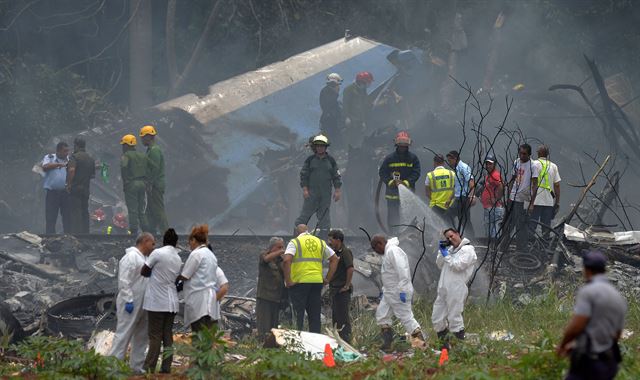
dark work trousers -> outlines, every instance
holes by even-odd
[[[310,188],[310,197],[304,200],[302,209],[300,215],[295,221],[295,226],[302,224],[309,224],[311,218],[315,213],[317,220],[317,228],[321,231],[320,235],[326,235],[329,231],[331,223],[330,218],[330,209],[332,197],[332,191],[330,188],[321,190],[314,188]]]
[[[517,250],[522,252],[527,250],[528,245],[530,217],[528,211],[524,207],[524,203],[512,201],[506,210],[507,222],[507,229],[503,235],[504,239],[503,244],[508,244],[511,234],[515,233],[516,246]],[[503,246],[505,248],[509,247]]]
[[[191,329],[193,333],[196,333],[206,328],[210,328],[215,325],[217,325],[217,320],[213,320],[209,315],[206,315],[191,324]]]
[[[473,226],[471,222],[470,216],[470,212],[471,206],[469,202],[469,198],[466,196],[462,196],[455,199],[450,209],[452,213],[452,217],[455,217],[459,225],[454,227],[456,227],[464,237],[473,238],[475,234]]]
[[[161,352],[161,345],[164,351],[161,365],[160,373],[170,373],[173,356],[164,354],[171,349],[173,342],[172,331],[174,320],[176,313],[147,311],[148,319],[148,326],[149,346],[143,369],[146,372],[154,373],[156,369],[158,358]]]
[[[55,229],[58,216],[59,213],[62,219],[63,231],[68,233],[70,229],[68,207],[69,209],[69,193],[65,190],[46,190],[45,207],[46,234],[55,234],[57,229]]]
[[[147,198],[147,207],[145,217],[149,232],[155,233],[158,232],[162,235],[168,228],[168,223],[164,203],[164,189],[152,186],[146,194]]]
[[[400,216],[400,199],[387,199],[387,226],[390,231],[395,231],[400,227],[393,227],[401,223]]]
[[[351,333],[351,325],[349,311],[350,311],[351,291],[340,292],[340,288],[331,288],[332,302],[332,323],[339,331],[340,337],[348,343],[350,343]]]
[[[455,227],[454,224],[455,224],[453,216],[452,209],[451,208],[447,209],[446,210],[442,208],[437,206],[434,206],[430,209],[436,214],[443,220],[445,224],[450,224],[451,227]]]
[[[321,333],[321,291],[323,287],[323,283],[299,283],[289,288],[289,294],[294,311],[296,322],[297,330],[302,331],[304,323],[305,310],[308,317],[309,331],[315,333]]]
[[[280,301],[276,302],[267,300],[260,298],[256,298],[256,308],[257,330],[259,339],[264,339],[270,332],[272,328],[277,328],[279,321]]]
[[[565,380],[609,380],[614,379],[618,371],[618,363],[613,359],[599,359],[595,360],[590,360],[583,362],[577,369],[572,365],[568,374]]]
[[[531,214],[531,221],[538,222],[547,226],[551,227],[551,223],[554,215],[554,210],[553,206],[548,206],[534,205],[534,208]],[[543,236],[547,240],[549,237],[549,230],[542,230]],[[537,223],[531,223],[530,225],[531,231],[536,231],[537,227]]]
[[[89,234],[89,216],[88,209],[89,191],[83,191],[75,192],[72,190],[69,196],[69,220],[71,225],[70,232],[74,234]]]

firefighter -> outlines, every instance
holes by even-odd
[[[320,230],[319,236],[325,236],[328,234],[330,225],[330,209],[332,194],[332,185],[335,190],[333,193],[333,198],[336,203],[341,199],[341,176],[336,162],[334,158],[328,154],[327,149],[329,145],[329,141],[327,137],[321,134],[314,137],[312,144],[314,148],[314,154],[307,158],[300,173],[301,185],[303,192],[304,201],[302,210],[300,216],[295,220],[295,225],[307,224],[311,217],[315,214],[318,221],[317,226]]]
[[[146,189],[147,203],[146,216],[149,232],[156,233],[157,231],[164,232],[168,228],[168,224],[164,206],[165,176],[165,170],[163,154],[161,150],[157,145],[155,139],[157,132],[153,126],[147,125],[140,129],[140,136],[144,145],[147,147],[146,158],[147,156]]]
[[[362,137],[365,133],[367,117],[371,109],[371,103],[368,97],[367,90],[373,81],[373,76],[370,72],[364,71],[357,74],[354,83],[346,87],[343,92],[343,97],[345,120],[345,129],[347,140],[351,145],[356,146],[361,145]]]
[[[397,134],[395,141],[396,151],[386,156],[379,169],[379,176],[381,181],[386,185],[387,215],[387,221],[389,228],[400,223],[400,200],[398,186],[402,185],[414,191],[416,182],[419,178],[421,173],[420,162],[417,156],[408,150],[412,140],[406,131],[402,131]]]
[[[144,213],[145,199],[145,183],[147,167],[147,160],[145,154],[136,150],[137,141],[135,135],[129,134],[122,137],[121,142],[123,154],[121,158],[121,176],[123,184],[123,190],[128,213],[129,225],[129,231],[136,236],[139,228],[144,232],[147,228],[146,218]]]
[[[338,99],[340,92],[340,87],[343,81],[339,74],[335,73],[332,73],[327,76],[325,87],[321,90],[319,100],[322,112],[320,120],[320,130],[326,135],[331,137],[332,141],[341,141],[342,137],[340,131],[342,120],[342,108]]]

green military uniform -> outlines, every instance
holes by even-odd
[[[168,227],[168,223],[164,207],[165,173],[164,158],[161,150],[155,143],[147,148],[147,170],[146,174],[147,188],[147,201],[146,220],[148,224],[149,232],[164,232]]]
[[[129,228],[132,233],[137,233],[139,228],[144,232],[147,228],[146,218],[144,212],[146,183],[145,183],[147,168],[147,159],[144,153],[133,150],[129,150],[122,155],[121,160],[121,174],[123,185],[123,190],[127,207],[129,220]]]
[[[309,189],[310,194],[309,198],[305,199],[300,216],[295,220],[295,225],[303,224],[307,224],[314,213],[318,220],[317,227],[326,234],[330,226],[330,208],[332,196],[332,185],[336,190],[342,186],[341,177],[337,164],[334,158],[327,154],[322,157],[315,155],[310,156],[306,159],[300,174],[301,181],[300,185]]]
[[[95,160],[86,152],[84,148],[76,148],[76,150],[70,158],[68,165],[68,170],[75,167],[75,174],[70,184],[69,205],[69,219],[71,227],[70,232],[74,234],[88,234],[90,231],[90,225],[88,209],[88,204],[90,192],[90,180],[95,177]]]

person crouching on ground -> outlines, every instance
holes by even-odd
[[[465,337],[463,314],[464,303],[468,294],[468,288],[467,283],[473,274],[475,264],[477,260],[475,249],[467,238],[462,238],[457,230],[453,228],[449,228],[444,231],[445,241],[440,242],[439,252],[436,259],[436,264],[441,271],[437,291],[437,297],[433,305],[432,322],[435,330],[444,348],[448,348],[448,341],[447,336],[450,330],[459,340]]]
[[[184,317],[184,325],[191,327],[193,334],[210,327],[217,323],[216,317],[217,313],[216,289],[217,279],[216,275],[217,267],[217,259],[211,250],[207,248],[208,236],[208,225],[198,225],[193,228],[189,237],[189,245],[192,250],[178,279],[184,282],[184,298],[185,302]]]
[[[404,327],[406,332],[411,335],[411,346],[422,348],[426,346],[420,324],[415,320],[412,309],[412,298],[414,289],[412,285],[408,259],[406,254],[399,246],[399,241],[397,237],[389,239],[383,235],[374,235],[371,241],[371,247],[378,254],[383,255],[381,274],[383,295],[376,311],[376,317],[377,323],[381,328],[383,343],[381,350],[386,351],[390,350],[393,342],[392,318],[393,314],[398,318]]]

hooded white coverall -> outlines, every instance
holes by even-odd
[[[444,331],[448,327],[451,332],[458,332],[464,329],[464,325],[462,313],[468,292],[467,282],[473,274],[475,264],[477,260],[475,249],[465,237],[456,249],[452,246],[448,248],[449,255],[444,258],[439,251],[436,259],[436,263],[441,272],[438,284],[437,297],[433,305],[432,318],[433,326],[436,332]]]
[[[378,326],[392,326],[392,320],[391,319],[394,314],[403,325],[407,333],[410,334],[420,327],[419,323],[415,320],[412,310],[412,298],[414,290],[411,281],[410,271],[408,259],[406,254],[399,246],[399,239],[395,237],[388,240],[385,249],[384,256],[382,262],[381,275],[383,294],[381,301],[376,311],[376,318]],[[400,295],[402,292],[406,293],[406,302],[401,302]]]
[[[143,301],[148,279],[140,274],[142,267],[145,263],[145,256],[135,247],[126,248],[126,253],[119,262],[118,277],[118,292],[116,303],[117,327],[110,355],[123,360],[130,342],[131,343],[130,368],[135,371],[142,371],[145,358],[145,353],[148,343],[147,315],[143,308]],[[133,301],[134,308],[131,314],[126,311],[125,304]]]

